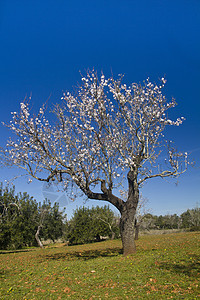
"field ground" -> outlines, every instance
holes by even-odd
[[[109,299],[200,299],[200,232],[188,233],[180,233],[160,235],[147,235],[141,236],[137,243],[137,252],[134,256],[124,257],[121,250],[121,240],[108,241],[85,245],[77,246],[64,246],[60,244],[42,249],[37,248],[18,251],[0,251],[0,299],[25,299],[29,300],[38,299],[94,299],[98,300]]]

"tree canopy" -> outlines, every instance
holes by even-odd
[[[123,75],[115,79],[113,77],[106,79],[102,73],[99,78],[96,72],[92,70],[87,72],[86,76],[82,76],[82,82],[73,95],[69,92],[64,93],[60,103],[54,105],[53,111],[56,117],[55,123],[50,122],[45,113],[46,108],[44,104],[36,116],[31,115],[29,101],[22,102],[20,113],[14,112],[12,121],[8,126],[18,137],[18,139],[10,139],[6,147],[3,151],[5,160],[25,170],[29,177],[42,181],[51,182],[52,180],[63,183],[63,188],[67,189],[71,183],[79,188],[87,198],[107,201],[114,205],[121,213],[121,231],[123,246],[126,253],[135,251],[134,240],[132,240],[134,219],[139,198],[139,189],[146,180],[157,177],[177,177],[187,169],[188,162],[186,153],[178,152],[172,143],[165,140],[164,133],[166,126],[179,126],[185,118],[181,117],[173,121],[168,116],[168,110],[176,105],[175,99],[168,101],[162,92],[166,81],[163,77],[159,84],[152,84],[148,78],[143,84],[132,83],[129,87],[123,83]],[[128,191],[126,200],[119,197],[117,191],[120,182],[127,177]],[[161,162],[162,157],[166,158]]]

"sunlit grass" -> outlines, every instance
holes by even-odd
[[[199,259],[200,251],[200,233],[176,233],[178,234],[142,236],[137,242],[137,254],[129,257],[123,257],[121,249],[121,241],[117,240],[85,245],[68,247],[64,246],[41,249],[30,249],[30,251],[17,251],[12,253],[0,252],[0,277],[1,281],[0,292],[0,299],[118,299],[198,299],[200,296],[200,263]]]

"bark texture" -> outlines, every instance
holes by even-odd
[[[122,242],[123,250],[123,254],[126,256],[130,254],[132,254],[136,252],[136,247],[134,239],[134,220],[135,214],[134,210],[131,211],[125,208],[121,214],[120,225],[120,230]]]
[[[139,225],[136,219],[135,220],[135,240],[138,240],[139,236],[139,232],[140,224]]]
[[[122,212],[121,210],[120,229],[121,234],[123,249],[123,254],[126,256],[130,254],[134,254],[136,251],[136,247],[134,238],[134,234],[135,220],[136,211],[139,199],[139,190],[137,180],[137,170],[132,170],[134,171],[129,171],[128,175],[127,175],[129,187],[127,202],[124,202]]]

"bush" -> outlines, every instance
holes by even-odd
[[[117,223],[117,219],[114,215],[113,211],[107,206],[101,207],[98,206],[91,209],[83,207],[76,209],[72,218],[68,223],[66,229],[66,239],[68,239],[70,244],[80,244],[89,243],[102,240],[105,237],[112,238],[119,237],[119,227]]]

